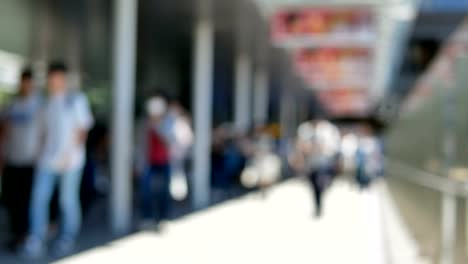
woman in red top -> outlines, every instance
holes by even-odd
[[[170,160],[169,153],[172,130],[170,123],[167,117],[167,103],[162,97],[154,97],[148,101],[147,108],[148,118],[141,134],[142,140],[143,157],[144,161],[142,175],[140,179],[140,189],[142,201],[142,205],[143,229],[153,225],[153,219],[158,224],[162,220],[169,218],[170,202]]]

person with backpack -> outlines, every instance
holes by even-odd
[[[58,184],[59,194],[59,203],[61,226],[58,237],[52,247],[52,254],[58,257],[66,255],[72,252],[81,226],[81,212],[79,194],[82,172],[85,161],[85,144],[88,132],[94,122],[86,96],[79,91],[69,87],[67,66],[61,62],[54,62],[49,65],[47,79],[47,96],[45,104],[40,114],[40,126],[39,133],[41,146],[39,150],[39,160],[37,164],[33,184],[30,208],[29,233],[25,242],[20,251],[20,255],[28,259],[42,257],[46,252],[50,201],[56,184]]]
[[[170,158],[170,145],[174,140],[174,136],[172,123],[167,114],[168,107],[167,102],[162,96],[157,96],[148,100],[146,105],[147,117],[140,128],[138,135],[139,145],[138,164],[140,177],[139,182],[141,198],[141,211],[142,217],[141,228],[145,230],[154,226],[158,227],[160,222],[169,218],[171,200],[170,193],[170,177],[171,173]]]

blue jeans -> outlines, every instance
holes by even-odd
[[[39,168],[35,175],[33,186],[30,209],[30,236],[44,241],[47,235],[49,214],[50,202],[56,182],[59,181],[59,204],[61,216],[60,239],[75,240],[81,227],[81,212],[79,195],[80,185],[82,174],[82,169],[77,169],[64,172],[58,172],[44,168]]]
[[[140,187],[142,202],[142,217],[147,220],[153,218],[154,218],[158,221],[169,218],[169,213],[171,200],[170,195],[170,167],[169,163],[164,165],[153,165],[148,167],[143,174],[140,180]],[[154,210],[155,206],[157,210],[156,215]]]

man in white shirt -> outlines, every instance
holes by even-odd
[[[40,150],[40,156],[34,181],[31,203],[30,216],[30,231],[21,253],[24,257],[33,258],[43,256],[46,242],[50,201],[55,184],[59,183],[59,201],[61,216],[61,230],[52,250],[54,255],[62,256],[72,252],[81,224],[81,211],[79,199],[79,192],[83,167],[85,162],[85,143],[88,132],[93,123],[93,119],[86,97],[78,91],[69,89],[67,81],[67,67],[62,63],[53,63],[49,66],[48,75],[48,97],[44,108],[41,114],[41,124],[42,146]]]
[[[31,69],[25,69],[21,76],[18,94],[13,99],[3,114],[4,130],[1,138],[3,150],[2,160],[4,163],[2,185],[2,194],[8,213],[12,238],[8,246],[13,249],[21,242],[28,230],[28,214],[30,197],[32,182],[39,144],[38,135],[39,128],[38,115],[41,106],[41,102],[40,98],[34,90],[33,85],[33,78]]]

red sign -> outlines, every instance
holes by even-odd
[[[274,15],[272,22],[272,39],[277,46],[294,50],[293,55],[294,65],[299,74],[311,88],[317,90],[319,100],[332,116],[353,115],[364,115],[370,110],[368,93],[373,74],[373,51],[377,34],[376,25],[372,8],[328,8],[309,8],[291,9],[280,11]]]
[[[338,89],[328,90],[318,92],[318,98],[320,102],[324,105],[329,115],[334,116],[363,116],[367,114],[370,110],[369,98],[367,90],[360,90]]]
[[[325,48],[321,49],[303,49],[296,52],[294,58],[296,68],[302,77],[306,80],[309,85],[315,89],[321,90],[326,89],[367,89],[370,84],[369,76],[372,76],[372,55],[370,49],[346,49]]]
[[[324,46],[347,47],[355,46],[360,47],[372,47],[377,36],[373,16],[371,9],[365,8],[329,9],[331,8],[302,8],[297,10],[286,10],[278,12],[273,18],[272,27],[272,37],[275,44],[284,47],[317,47]]]

